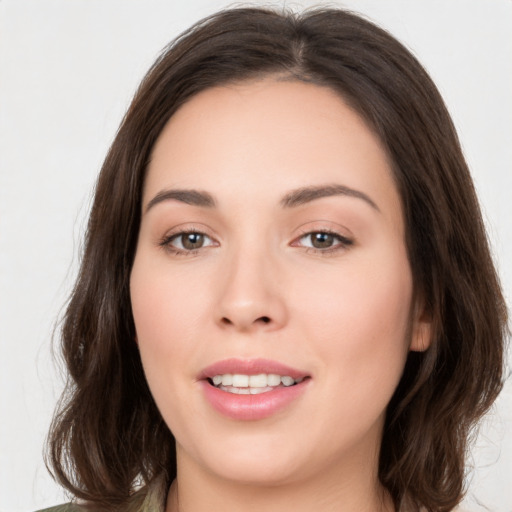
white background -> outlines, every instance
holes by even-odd
[[[62,384],[59,366],[51,359],[52,333],[76,273],[80,245],[95,178],[121,118],[141,77],[165,44],[198,19],[230,4],[221,0],[137,0],[0,0],[0,512],[25,512],[61,502],[66,498],[47,475],[42,459],[44,439]],[[353,0],[329,4],[343,5],[365,14],[392,32],[415,53],[433,76],[448,104],[473,173],[509,304],[512,293],[512,80],[512,0]],[[512,512],[512,388],[510,380],[495,409],[488,416],[469,460],[473,467],[465,509],[472,511]],[[313,2],[287,2],[288,7],[310,6]]]

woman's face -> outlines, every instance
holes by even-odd
[[[422,349],[429,329],[412,307],[412,278],[404,240],[404,224],[399,197],[384,149],[360,117],[329,89],[299,82],[266,80],[209,89],[192,98],[169,120],[154,148],[144,188],[142,221],[131,279],[131,298],[139,348],[148,383],[161,413],[176,439],[179,467],[243,482],[274,483],[300,481],[317,475],[375,469],[385,410],[400,378],[409,349]]]

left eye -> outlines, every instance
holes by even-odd
[[[352,244],[351,240],[336,234],[328,232],[313,232],[305,235],[300,238],[301,245],[307,247],[317,249],[329,249],[334,248],[338,246],[346,246]]]
[[[185,251],[189,251],[202,248],[213,244],[212,239],[206,235],[202,233],[196,232],[183,232],[175,235],[171,237],[167,243],[170,246],[176,249]]]

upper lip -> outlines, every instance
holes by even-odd
[[[282,376],[289,376],[295,379],[305,378],[309,375],[305,372],[273,360],[259,358],[255,359],[245,359],[231,358],[216,362],[203,369],[199,376],[200,380],[210,379],[217,375],[232,374],[252,375],[265,374],[276,374]]]

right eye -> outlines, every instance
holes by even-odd
[[[179,254],[183,254],[192,253],[202,248],[215,245],[214,241],[207,235],[203,233],[195,231],[186,231],[182,232],[176,233],[165,238],[161,241],[160,245]]]

